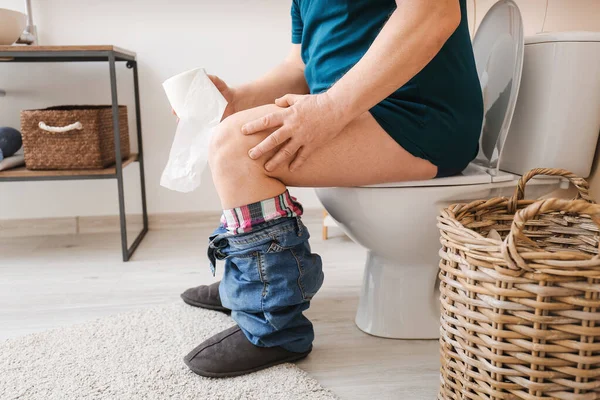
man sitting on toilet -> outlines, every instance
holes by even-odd
[[[210,238],[208,254],[213,269],[217,259],[225,259],[224,274],[221,282],[189,289],[181,296],[190,305],[230,312],[237,325],[214,336],[198,346],[183,359],[190,368],[201,376],[222,377],[241,375],[281,363],[298,360],[311,353],[314,336],[312,324],[303,314],[323,282],[321,258],[310,251],[308,231],[301,221],[302,207],[287,191],[286,186],[322,187],[331,186],[356,186],[448,176],[461,172],[476,155],[483,114],[483,104],[466,17],[466,0],[293,0],[291,6],[292,28],[290,53],[281,64],[256,81],[232,89],[216,76],[210,77],[229,103],[223,120],[214,133],[209,160],[214,181],[224,209],[220,225]]]

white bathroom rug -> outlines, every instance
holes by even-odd
[[[0,399],[188,399],[211,400],[293,400],[300,399],[329,400],[338,398],[297,366],[285,364],[245,376],[226,379],[203,378],[192,373],[181,360],[185,355],[205,339],[233,325],[232,319],[222,313],[194,308],[183,304],[174,304],[110,317],[83,324],[7,340],[0,344]]]

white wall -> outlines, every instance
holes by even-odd
[[[544,32],[555,31],[580,30],[600,31],[600,1],[596,0],[515,0],[519,7],[523,16],[525,27],[525,35],[531,35],[542,32],[542,26]],[[496,0],[476,0],[477,26],[491,6],[496,3]],[[473,0],[467,0],[470,9],[473,10]],[[544,24],[544,18],[546,7],[548,3],[547,12],[547,16]]]
[[[204,184],[193,194],[182,194],[169,191],[159,186],[159,177],[166,162],[176,125],[160,85],[163,80],[186,69],[199,66],[219,75],[229,83],[235,85],[256,77],[278,62],[285,54],[289,45],[289,1],[273,0],[33,0],[35,21],[38,26],[41,44],[113,44],[137,52],[140,71],[140,84],[149,213],[219,210],[219,202],[208,172],[204,177]],[[106,64],[18,64],[0,63],[0,87],[9,93],[0,100],[0,125],[19,127],[19,110],[60,104],[109,103],[108,69]],[[0,183],[0,219],[117,214],[115,181],[78,181],[74,182]],[[600,0],[551,0],[546,30],[563,29],[600,29]],[[539,31],[544,14],[545,0],[518,0],[523,11],[528,35]],[[121,66],[119,70],[119,103],[128,105],[133,116],[131,72]],[[131,188],[128,198],[128,211],[139,212],[137,193],[137,172],[130,166],[126,171],[127,186]],[[310,188],[294,191],[307,208],[319,207],[318,201]],[[2,0],[1,6],[23,11],[23,0]],[[478,20],[494,1],[478,0]]]

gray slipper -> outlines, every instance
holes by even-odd
[[[195,373],[202,376],[215,378],[232,377],[246,374],[284,363],[296,361],[306,357],[311,352],[312,348],[303,353],[290,352],[280,347],[259,347],[252,344],[237,325],[213,336],[198,346],[184,358],[185,364]]]
[[[232,311],[222,306],[219,290],[220,281],[209,285],[203,285],[188,289],[180,295],[184,302],[192,306],[224,312],[228,312]]]

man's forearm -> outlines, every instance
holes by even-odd
[[[460,22],[460,8],[457,0],[406,0],[401,2],[362,59],[326,92],[332,103],[341,109],[350,120],[367,111],[407,82],[432,60]]]
[[[256,80],[233,89],[235,101],[234,108],[236,112],[263,105],[274,103],[275,99],[289,93],[296,94],[308,94],[309,90],[305,79],[303,65],[299,56],[299,49],[294,49],[288,58],[283,62],[263,76]]]

